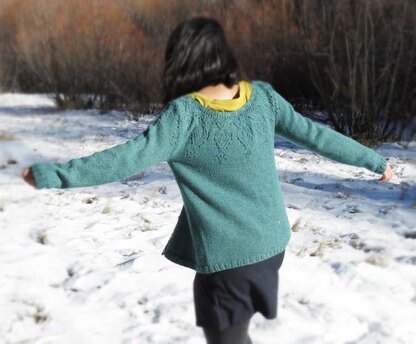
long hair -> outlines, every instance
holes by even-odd
[[[170,100],[210,85],[215,85],[223,82],[230,89],[240,78],[240,68],[230,46],[227,41],[223,30],[220,24],[217,20],[210,18],[199,16],[185,20],[178,25],[171,34],[168,41],[165,53],[165,64],[162,76],[163,94],[163,102],[165,106]]]

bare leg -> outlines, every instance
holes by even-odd
[[[216,328],[203,327],[204,334],[207,340],[207,344],[253,344],[249,336],[248,331],[250,320],[242,324],[236,325],[222,330],[214,329]]]

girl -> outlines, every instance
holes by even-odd
[[[35,163],[23,171],[23,179],[36,188],[68,188],[97,185],[116,181],[132,176],[161,161],[168,162],[178,184],[184,204],[172,234],[162,254],[171,261],[196,271],[193,284],[196,324],[202,328],[208,344],[234,343],[252,343],[248,334],[249,321],[255,312],[260,312],[265,318],[274,319],[277,315],[278,271],[282,264],[291,231],[279,184],[274,155],[274,135],[280,135],[327,158],[346,164],[365,168],[382,176],[378,181],[388,181],[392,176],[392,170],[384,157],[354,140],[299,114],[269,83],[258,80],[243,80],[238,64],[228,44],[221,26],[215,19],[195,17],[181,23],[172,33],[167,44],[163,75],[164,107],[158,118],[142,134],[127,142],[90,155],[63,163]]]

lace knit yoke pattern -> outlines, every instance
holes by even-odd
[[[213,154],[220,165],[229,155],[229,150],[233,143],[241,146],[245,157],[249,157],[252,153],[253,140],[257,140],[261,143],[266,143],[270,138],[270,124],[266,123],[267,119],[263,116],[257,117],[255,113],[247,111],[246,116],[229,115],[230,118],[226,119],[216,116],[202,116],[198,118],[199,122],[192,132],[189,139],[189,144],[185,152],[185,156],[191,159],[196,157],[202,146],[209,144],[214,148]],[[269,121],[273,120],[269,117]],[[225,113],[223,116],[227,116]]]
[[[152,124],[141,134],[129,141],[93,154],[61,163],[39,162],[31,166],[37,188],[66,188],[98,185],[118,181],[136,174],[157,163],[165,161],[169,164],[181,193],[183,205],[172,234],[162,253],[169,260],[203,273],[210,273],[258,262],[281,252],[286,248],[291,234],[291,230],[279,181],[274,153],[274,136],[280,135],[301,146],[337,162],[365,168],[380,175],[386,168],[387,160],[373,150],[338,132],[301,115],[267,82],[254,80],[252,84],[252,94],[245,104],[237,110],[226,112],[211,110],[185,95],[171,101]]]

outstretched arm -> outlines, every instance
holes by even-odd
[[[342,134],[330,128],[320,124],[296,112],[291,104],[288,102],[270,86],[275,109],[275,134],[280,135],[299,145],[335,161],[359,167],[364,167],[373,172],[384,175],[387,170],[388,164],[385,158],[372,149],[363,145],[349,137]]]
[[[147,127],[145,131],[135,138],[123,143],[88,156],[70,160],[64,163],[56,163],[46,162],[36,163],[30,166],[30,170],[36,188],[67,188],[97,185],[113,182],[126,178],[142,171],[148,167],[162,161],[167,161],[179,153],[186,139],[187,129],[189,121],[183,119],[186,114],[182,114],[176,103],[172,100],[155,121]],[[24,172],[29,179],[28,172]]]

